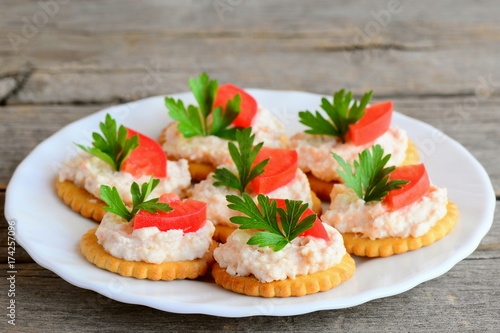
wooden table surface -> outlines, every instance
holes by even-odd
[[[55,0],[27,1],[7,0],[0,3],[0,194],[2,217],[6,187],[16,167],[37,144],[67,124],[108,106],[145,97],[186,91],[188,78],[205,71],[222,82],[230,82],[243,87],[304,91],[327,94],[342,88],[350,89],[358,96],[370,89],[375,89],[375,100],[392,99],[399,112],[431,124],[462,144],[482,163],[491,178],[498,197],[500,190],[500,63],[498,56],[500,49],[500,2],[492,0],[470,1],[297,1],[208,0],[204,1],[81,1]],[[176,331],[370,331],[419,332],[500,331],[500,215],[497,208],[493,226],[475,252],[442,276],[421,284],[402,294],[372,301],[352,308],[317,312],[298,316],[278,317],[223,318],[204,315],[180,315],[113,301],[94,292],[76,287],[36,264],[25,251],[18,247],[15,255],[18,272],[16,278],[16,327],[6,324],[7,286],[4,276],[1,284],[2,330],[27,332]],[[6,275],[7,222],[1,217],[2,276]]]

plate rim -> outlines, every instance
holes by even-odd
[[[487,210],[484,214],[488,221],[482,224],[478,238],[466,247],[462,247],[454,255],[447,258],[439,265],[431,267],[414,276],[390,286],[383,286],[369,290],[357,295],[339,298],[335,300],[352,300],[346,304],[333,304],[327,307],[323,306],[318,306],[305,309],[301,307],[297,308],[292,305],[280,306],[281,311],[276,311],[272,313],[250,313],[242,314],[242,309],[221,313],[209,305],[203,304],[198,310],[194,310],[188,306],[181,307],[179,302],[167,302],[171,305],[167,309],[136,300],[131,301],[129,295],[113,294],[86,284],[69,274],[62,268],[56,267],[32,249],[28,241],[16,231],[16,242],[24,248],[36,263],[53,272],[66,281],[80,288],[92,290],[112,299],[125,303],[142,305],[173,313],[194,314],[203,314],[227,317],[246,317],[256,315],[278,316],[303,314],[322,310],[346,308],[359,305],[377,299],[392,296],[407,291],[424,282],[445,274],[459,262],[474,252],[481,241],[490,229],[493,222],[496,199],[492,183],[485,169],[473,155],[464,147],[460,143],[429,124],[395,111],[398,117],[415,122],[429,130],[438,131],[473,162],[485,182],[489,184],[492,201],[484,203]],[[9,193],[14,191],[10,185],[16,179],[16,175],[21,172],[35,151],[41,149],[68,128],[88,119],[104,113],[136,103],[144,103],[169,96],[179,98],[184,95],[190,95],[190,91],[181,93],[153,96],[127,103],[110,106],[99,110],[66,125],[38,144],[23,160],[17,167],[8,183],[5,198],[5,218],[9,221],[13,219],[11,212],[12,206]],[[250,88],[245,90],[254,93],[302,94],[320,98],[329,96],[301,91],[260,89]]]

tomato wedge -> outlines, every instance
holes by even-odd
[[[144,175],[154,175],[155,178],[165,178],[167,175],[167,158],[165,153],[159,143],[152,139],[131,129],[127,128],[128,131],[127,138],[137,135],[139,136],[139,146],[131,152],[127,159],[122,164],[121,171],[127,172],[131,174],[136,178],[138,178]]]
[[[164,203],[171,204],[172,202],[181,201],[181,200],[178,194],[174,193],[165,193],[161,195],[158,201],[159,202]]]
[[[305,231],[298,236],[301,237],[305,237],[309,236],[329,241],[331,240],[322,223],[320,219],[317,217],[311,228]],[[286,209],[285,199],[275,199],[271,199],[276,201],[279,208]],[[299,221],[301,221],[307,216],[315,214],[310,208],[307,208],[305,212],[302,215]]]
[[[257,112],[257,103],[255,99],[250,95],[242,89],[238,87],[231,84],[226,84],[219,86],[214,104],[214,108],[220,105],[224,111],[228,100],[231,100],[236,94],[240,94],[241,100],[240,108],[240,112],[233,122],[234,127],[242,127],[244,128],[251,127],[254,119]]]
[[[195,232],[205,225],[206,221],[206,203],[191,199],[183,201],[175,194],[171,193],[168,193],[161,196],[159,202],[168,203],[173,210],[168,212],[151,213],[143,210],[139,211],[134,218],[134,230],[147,227],[156,227],[161,231],[165,231],[177,229],[183,230],[186,233]]]
[[[266,147],[262,147],[254,162],[254,166],[260,162],[268,158],[271,160],[269,162],[265,167],[264,173],[258,176],[251,181],[251,185],[255,194],[267,194],[287,184],[295,178],[298,165],[298,155],[295,150],[274,148]]]
[[[370,143],[386,132],[389,128],[391,123],[392,118],[393,104],[391,100],[386,102],[377,103],[366,108],[364,116],[356,123],[350,126],[349,131],[347,135],[351,142],[358,146]]]
[[[418,200],[427,193],[430,187],[430,181],[425,166],[421,163],[416,165],[412,165],[397,167],[390,175],[390,180],[399,179],[408,180],[409,182],[400,189],[389,191],[389,194],[384,199],[384,200],[392,210],[397,210],[410,204]]]

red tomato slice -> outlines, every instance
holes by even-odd
[[[182,202],[176,194],[169,193],[161,196],[159,202],[164,202],[169,204],[173,210],[168,212],[150,213],[142,210],[138,212],[134,218],[134,230],[147,227],[156,227],[161,231],[166,231],[176,229],[182,230],[186,233],[195,232],[205,225],[206,221],[206,203],[190,199],[183,201]]]
[[[295,178],[298,165],[298,155],[295,150],[274,148],[262,147],[254,162],[254,166],[258,163],[270,157],[269,163],[265,167],[264,173],[258,176],[251,181],[251,185],[255,194],[267,194],[287,184]]]
[[[180,201],[181,200],[178,194],[174,193],[165,193],[161,195],[158,202],[165,203],[169,204],[176,201]]]
[[[303,237],[310,236],[317,238],[323,239],[327,241],[331,240],[322,223],[318,216],[313,224],[312,228],[309,229],[300,234],[299,237]],[[285,199],[269,199],[276,201],[279,208],[286,209]],[[316,214],[308,207],[299,220],[302,221],[306,216]]]
[[[138,178],[144,175],[154,175],[155,178],[165,178],[167,175],[167,158],[165,153],[159,143],[152,139],[127,127],[128,131],[127,138],[137,135],[139,136],[139,146],[133,150],[126,160],[122,164],[121,171],[127,172]]]
[[[386,132],[389,128],[391,123],[393,107],[392,101],[386,101],[388,102],[376,103],[365,109],[365,115],[356,123],[350,126],[348,134],[348,138],[357,146],[367,144],[373,141]]]
[[[397,167],[390,175],[390,180],[397,179],[408,180],[409,182],[400,189],[389,191],[389,194],[384,199],[385,201],[392,210],[397,210],[410,204],[418,200],[427,193],[430,187],[430,181],[425,166],[421,163],[416,165],[412,165]]]
[[[214,108],[220,105],[224,111],[228,100],[231,100],[236,94],[240,94],[241,100],[240,108],[241,110],[239,114],[232,123],[236,127],[242,127],[244,128],[251,127],[254,119],[257,112],[257,103],[255,99],[250,95],[242,89],[238,87],[231,84],[226,84],[219,86],[214,104]]]

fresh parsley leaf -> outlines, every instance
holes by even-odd
[[[232,142],[228,142],[228,149],[237,169],[237,175],[234,174],[226,168],[220,168],[216,169],[213,176],[216,180],[213,186],[224,186],[236,189],[242,194],[245,190],[247,185],[256,177],[264,172],[264,167],[268,164],[269,159],[263,160],[253,167],[252,166],[259,152],[263,145],[262,141],[254,147],[252,146],[256,135],[251,135],[251,128],[244,128],[246,129],[236,131],[235,137],[238,147]]]
[[[107,211],[122,217],[129,222],[133,216],[123,202],[120,196],[116,187],[111,188],[106,185],[101,185],[100,190],[100,196],[103,201],[109,206],[102,207]]]
[[[401,188],[401,186],[407,184],[409,181],[396,179],[389,181],[389,174],[395,170],[396,166],[385,167],[392,154],[384,155],[384,151],[380,145],[374,145],[371,150],[366,149],[358,155],[359,162],[354,160],[354,173],[350,164],[345,161],[342,157],[334,153],[331,153],[343,170],[337,169],[337,171],[344,181],[346,186],[352,188],[358,196],[366,202],[375,201],[381,201],[387,195],[389,191]]]
[[[283,208],[278,208],[278,212],[280,216],[280,220],[284,231],[290,241],[297,237],[302,233],[312,227],[316,219],[316,214],[309,215],[302,220],[303,221],[298,222],[302,215],[308,207],[308,204],[304,204],[300,201],[294,200],[286,200],[286,212]]]
[[[290,200],[285,200],[285,209],[277,207],[277,202],[264,195],[260,194],[257,196],[258,206],[248,194],[243,193],[242,198],[234,195],[229,195],[225,197],[229,203],[228,208],[241,212],[247,216],[235,216],[230,218],[231,222],[235,223],[240,225],[239,229],[258,229],[266,231],[256,231],[256,236],[251,237],[246,244],[272,247],[275,252],[280,250],[302,233],[312,227],[316,219],[316,214],[312,214],[298,222],[309,205],[300,201]]]
[[[202,117],[200,116],[198,108],[191,105],[186,109],[182,101],[182,100],[175,101],[175,99],[166,96],[165,101],[167,107],[170,111],[169,114],[172,119],[179,121],[178,128],[181,133],[183,133],[184,137],[189,138],[195,136],[205,135],[204,126],[202,121]]]
[[[326,98],[322,98],[321,108],[324,110],[329,118],[329,120],[325,119],[320,112],[316,111],[315,114],[307,110],[299,112],[300,122],[310,128],[304,131],[309,134],[326,135],[337,137],[344,143],[351,124],[355,124],[364,115],[366,106],[370,101],[373,91],[364,94],[360,101],[353,101],[352,96],[352,91],[345,94],[345,90],[343,89],[334,94],[333,99],[333,104],[329,102]]]
[[[240,112],[241,98],[239,94],[235,95],[233,99],[229,100],[226,104],[225,112],[221,107],[213,108],[218,88],[218,82],[211,79],[206,73],[202,73],[198,78],[189,78],[189,85],[198,103],[198,107],[191,105],[186,108],[181,100],[176,100],[169,97],[164,98],[166,106],[169,110],[170,117],[179,122],[178,129],[186,139],[195,136],[205,136],[212,135],[231,140],[235,139],[236,128],[229,127]]]
[[[100,190],[100,195],[102,199],[108,206],[103,206],[104,209],[121,217],[128,221],[132,220],[139,210],[144,210],[152,213],[156,213],[159,211],[169,212],[173,209],[167,204],[158,202],[159,198],[156,198],[146,201],[147,198],[159,183],[160,179],[154,179],[152,175],[148,183],[144,183],[140,186],[134,182],[131,186],[131,192],[133,204],[131,211],[127,208],[120,196],[116,187],[111,188],[106,185],[101,185]]]
[[[189,78],[189,85],[198,103],[202,115],[207,116],[211,113],[215,99],[218,87],[218,82],[215,80],[210,80],[210,77],[206,73],[202,73],[198,78]]]
[[[239,114],[240,110],[241,98],[239,94],[236,94],[233,99],[228,101],[226,104],[225,112],[223,113],[221,107],[218,107],[213,110],[212,117],[212,125],[210,135],[214,135],[228,140],[235,140],[237,128],[228,128],[234,120]]]
[[[77,144],[78,147],[109,164],[114,170],[119,171],[121,168],[123,162],[139,144],[139,138],[137,134],[127,139],[127,129],[122,125],[117,129],[116,121],[107,113],[104,123],[100,122],[100,128],[103,135],[95,132],[92,133],[93,140],[92,145],[94,147],[87,147]]]

